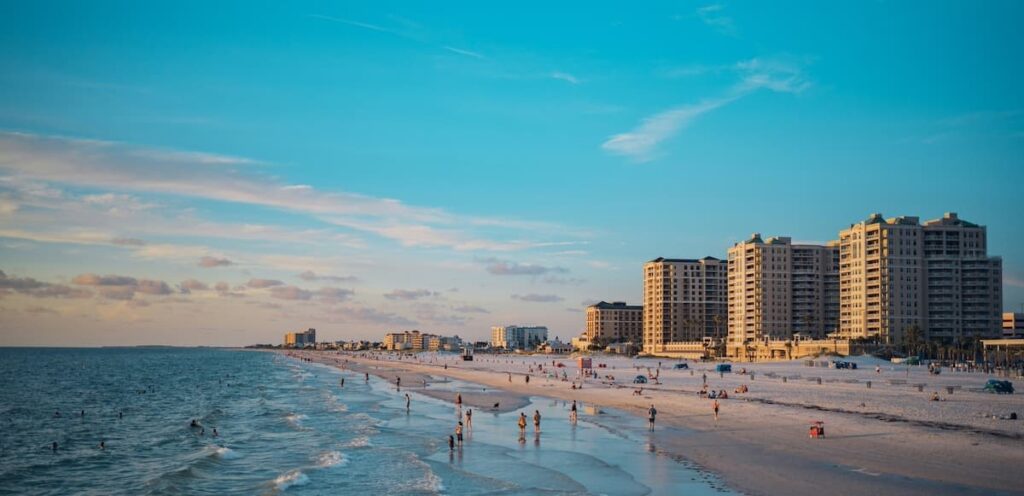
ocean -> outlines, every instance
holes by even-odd
[[[615,412],[581,416],[577,426],[569,426],[565,402],[536,397],[525,412],[540,411],[544,419],[540,436],[532,434],[532,421],[525,442],[518,441],[517,412],[502,413],[476,412],[463,448],[450,451],[447,442],[458,416],[452,404],[410,392],[413,406],[406,412],[404,393],[382,380],[266,352],[213,349],[146,348],[75,349],[22,349],[0,348],[0,424],[0,494],[441,494],[464,495],[489,494],[688,494],[693,495],[730,493],[718,480],[656,450],[656,437],[674,434],[665,428],[650,436],[642,419]]]

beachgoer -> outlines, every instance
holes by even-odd
[[[58,444],[55,440],[52,444],[52,450],[53,452],[57,452],[58,448]]]
[[[60,418],[61,416],[61,415],[59,411],[55,411],[54,415],[52,416],[55,418]]]
[[[512,377],[511,373],[508,373],[508,382],[511,383],[512,381]]]
[[[931,398],[931,401],[940,401],[939,393],[937,392],[933,392],[933,394]]]
[[[340,387],[342,387],[343,388],[345,383],[345,379],[343,376],[340,380]]]
[[[719,411],[720,405],[718,401],[714,399],[713,405],[714,417],[716,421],[719,419]]]
[[[83,409],[80,414],[80,416],[84,418],[85,414],[85,412]]]
[[[467,409],[466,416],[465,414],[466,421],[466,425],[467,429],[472,430],[472,409]]]
[[[101,450],[105,450],[105,443],[102,439],[101,442],[99,444],[99,449]]]
[[[194,428],[199,426],[196,420],[197,419],[192,419],[190,425],[190,427]]]
[[[457,443],[461,446],[463,443],[463,422],[460,421],[455,428],[455,436],[456,434]]]
[[[535,433],[539,433],[540,431],[541,415],[539,412],[539,410],[535,410],[535,412],[533,416],[533,421],[535,429]]]
[[[369,374],[367,373],[365,373],[365,381],[368,382],[369,380]]]
[[[449,448],[450,450],[454,450],[455,443],[454,438],[452,435],[449,435],[448,442]]]
[[[205,435],[205,428],[201,428],[200,435]]]
[[[406,401],[406,405],[407,413],[410,409],[411,401],[411,398],[409,394],[407,393],[405,395]]]
[[[525,431],[527,423],[527,419],[525,413],[521,412],[518,422],[520,433],[521,438],[525,436]]]
[[[652,403],[648,411],[649,430],[654,431],[655,420],[657,411]]]
[[[707,382],[707,377],[706,373],[702,373],[702,380],[705,385]]]
[[[212,434],[214,438],[219,436],[219,434],[216,428],[213,428]]]
[[[457,406],[461,406],[462,404],[462,398],[461,393],[457,393],[456,400],[456,404]]]
[[[577,419],[577,404],[576,400],[573,400],[571,407],[570,416],[570,422],[574,424],[576,423]]]
[[[880,366],[876,365],[875,370],[876,374],[880,374],[881,370]]]
[[[123,419],[123,411],[119,411],[119,419]]]
[[[400,390],[401,378],[396,376],[396,387]]]

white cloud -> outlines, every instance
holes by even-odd
[[[578,78],[571,74],[564,72],[555,71],[551,74],[551,78],[564,81],[574,85],[578,84],[581,82]]]
[[[441,47],[448,51],[461,55],[479,59],[486,59],[486,57],[479,53],[472,51],[455,47],[445,45]]]
[[[706,25],[713,28],[719,33],[731,36],[737,36],[737,29],[733,19],[724,13],[725,7],[720,4],[710,4],[696,9],[696,13],[699,19]]]
[[[685,127],[698,117],[733,101],[735,97],[704,101],[691,105],[684,105],[667,110],[644,119],[640,126],[628,132],[614,135],[602,144],[602,148],[609,152],[629,157],[638,162],[646,162],[655,159],[655,150],[658,144],[674,135],[681,129]]]

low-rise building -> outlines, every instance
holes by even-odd
[[[610,303],[602,301],[586,308],[586,334],[589,341],[602,343],[625,342],[629,341],[641,342],[643,338],[643,305],[628,305],[624,302],[614,302]]]
[[[506,326],[496,326],[492,327],[492,334],[491,345],[495,348],[510,350],[530,350],[535,348],[548,339],[548,329],[543,326],[528,326],[508,325]]]

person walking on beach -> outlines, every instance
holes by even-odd
[[[649,428],[650,432],[654,430],[655,422],[657,411],[652,403],[648,411]]]
[[[462,404],[462,400],[461,393],[457,393],[456,400],[456,406],[461,407]]]
[[[535,431],[535,433],[539,433],[540,431],[541,415],[539,412],[539,410],[535,410],[535,412],[533,416],[533,420]]]
[[[716,422],[719,418],[719,410],[720,406],[718,401],[717,399],[713,401],[713,405],[714,418]]]
[[[457,442],[460,447],[463,443],[463,422],[460,421],[455,428],[455,433]]]
[[[570,422],[574,425],[577,421],[577,404],[576,400],[573,400],[571,407],[570,416]]]

